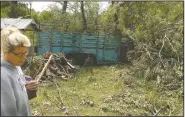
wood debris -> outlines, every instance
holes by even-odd
[[[73,78],[74,77],[77,70],[74,65],[72,65],[68,59],[66,59],[65,55],[61,53],[56,53],[51,55],[53,55],[53,56],[46,70],[41,78],[41,80],[48,80],[53,82],[53,79],[60,79],[66,81]],[[24,72],[25,74],[30,76],[34,78],[39,75],[39,74],[43,68],[45,64],[48,60],[51,53],[46,53],[42,56],[36,56],[31,58],[24,64],[27,64],[23,66],[24,68]]]

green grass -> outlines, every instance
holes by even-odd
[[[68,111],[71,116],[116,116],[121,115],[125,116],[134,115],[154,115],[156,110],[162,107],[158,115],[184,115],[181,111],[183,107],[183,100],[176,96],[176,92],[172,92],[172,96],[167,96],[167,94],[158,91],[158,90],[152,82],[147,83],[139,78],[133,77],[128,65],[111,65],[107,66],[94,66],[85,67],[76,77],[65,82],[58,79],[57,82],[60,87],[61,95],[64,104]],[[36,115],[61,116],[66,115],[60,110],[59,106],[60,106],[58,102],[56,102],[55,98],[58,98],[57,89],[52,83],[48,82],[49,85],[45,86],[41,85],[38,93],[38,97],[30,101],[33,113],[38,112]],[[48,99],[46,95],[50,95]]]

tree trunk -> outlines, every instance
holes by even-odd
[[[68,1],[64,1],[62,12],[62,14],[66,12],[67,8]]]
[[[114,20],[115,26],[114,24],[115,32],[116,37],[117,36],[121,36],[121,31],[118,26],[119,26],[119,17],[118,19],[119,7],[120,7],[119,5],[116,9],[116,12],[114,14]],[[115,2],[111,3],[114,4],[114,3]]]
[[[17,2],[19,1],[11,1],[11,7],[10,16],[9,14],[10,18],[17,18],[16,7],[18,4]]]
[[[85,16],[84,11],[84,5],[83,1],[80,1],[81,5],[81,9],[83,22],[83,30],[86,31],[87,31],[87,25]]]

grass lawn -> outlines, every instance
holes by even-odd
[[[42,83],[38,93],[38,97],[30,101],[33,115],[54,116],[64,116],[65,114],[61,107],[61,101],[66,108],[70,116],[120,116],[118,115],[127,116],[135,116],[140,115],[144,116],[159,115],[174,115],[183,116],[183,98],[178,96],[177,92],[173,91],[167,93],[159,91],[154,82],[147,82],[139,78],[134,77],[129,65],[109,65],[107,66],[88,66],[83,68],[76,76],[76,77],[67,81],[63,81],[57,78],[55,82],[57,84],[58,88],[51,82]]]

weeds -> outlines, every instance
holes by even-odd
[[[55,81],[60,89],[61,98],[63,101],[63,103],[71,116],[125,116],[170,116],[183,116],[183,99],[178,96],[179,92],[171,91],[161,90],[161,87],[158,87],[156,81],[147,81],[138,77],[132,75],[131,66],[129,69],[123,65],[114,65],[110,66],[98,66],[92,67],[94,74],[92,75],[92,71],[87,70],[85,66],[84,70],[74,79],[69,80],[66,82],[59,80]],[[46,84],[50,84],[50,86],[42,84],[40,88],[38,97],[32,100],[31,99],[31,103],[33,115],[43,115],[54,116],[52,115],[60,116],[64,116],[65,114],[60,108],[60,104],[57,100],[59,96],[56,86],[48,81]]]

